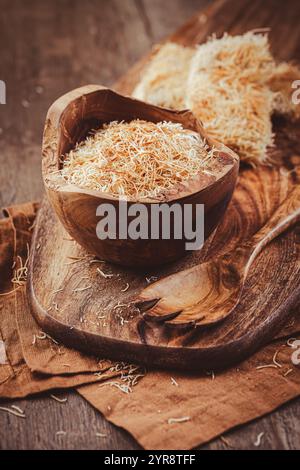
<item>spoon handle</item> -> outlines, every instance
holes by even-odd
[[[300,185],[294,189],[292,191],[274,213],[265,225],[248,241],[247,245],[252,247],[249,254],[249,247],[248,249],[249,257],[245,266],[244,277],[246,277],[249,269],[254,260],[257,256],[264,248],[267,245],[278,236],[296,223],[300,221]]]

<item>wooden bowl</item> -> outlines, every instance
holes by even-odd
[[[209,236],[219,223],[231,198],[238,177],[239,160],[238,156],[222,144],[208,138],[200,122],[188,111],[174,111],[154,106],[128,97],[122,96],[111,90],[100,86],[89,85],[70,92],[58,99],[50,108],[47,115],[44,131],[42,159],[42,167],[43,177],[48,197],[57,215],[67,231],[78,243],[101,259],[127,266],[141,267],[158,265],[178,259],[185,253],[185,239],[179,240],[172,238],[168,240],[163,239],[153,240],[112,239],[100,240],[96,234],[96,226],[100,219],[96,214],[97,207],[103,203],[112,203],[118,214],[119,199],[107,193],[77,187],[66,183],[58,171],[62,167],[61,158],[79,142],[85,139],[88,133],[106,123],[117,120],[130,121],[137,118],[153,122],[168,121],[180,123],[186,128],[196,131],[212,146],[218,151],[218,170],[212,175],[201,175],[175,187],[158,201],[152,199],[128,200],[128,205],[138,202],[144,203],[149,210],[149,205],[163,202],[169,205],[175,202],[182,204],[204,204],[205,222],[205,239]]]

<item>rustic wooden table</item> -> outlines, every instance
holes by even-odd
[[[208,4],[210,0],[84,0],[25,0],[0,0],[0,79],[7,83],[7,105],[0,105],[0,205],[3,206],[34,199],[40,199],[43,192],[40,165],[40,154],[42,131],[46,111],[54,99],[73,88],[89,83],[98,83],[110,85],[155,43],[173,31],[191,15]],[[17,402],[26,411],[27,419],[23,420],[4,413],[0,413],[0,449],[140,449],[130,435],[110,424],[75,392],[69,392],[67,405],[62,405],[44,395]],[[210,449],[252,449],[257,436],[261,431],[265,433],[261,449],[300,449],[300,400],[295,400],[268,416],[226,434],[226,441],[217,439],[204,447]],[[94,434],[100,430],[109,436],[100,442]],[[67,434],[62,438],[54,434],[62,425]]]

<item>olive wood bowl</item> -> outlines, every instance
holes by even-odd
[[[88,85],[74,90],[66,94],[53,103],[48,112],[44,129],[42,156],[42,172],[47,195],[58,217],[71,237],[91,253],[104,260],[122,265],[138,267],[158,265],[176,260],[186,253],[185,239],[175,239],[172,234],[170,240],[162,239],[109,239],[102,240],[97,237],[96,228],[99,218],[96,214],[96,210],[99,205],[105,203],[112,203],[118,215],[119,198],[104,192],[80,188],[66,182],[60,174],[63,158],[77,143],[85,139],[91,130],[99,128],[105,123],[113,121],[130,121],[137,118],[153,122],[170,121],[182,124],[184,128],[198,132],[216,151],[218,166],[213,175],[201,174],[176,186],[156,199],[145,198],[138,200],[127,198],[128,206],[137,202],[145,204],[150,217],[149,205],[164,203],[170,205],[174,203],[185,204],[204,204],[204,235],[206,239],[221,221],[231,197],[238,177],[239,157],[228,148],[208,137],[202,125],[190,111],[175,111],[154,106],[119,94],[102,86]]]

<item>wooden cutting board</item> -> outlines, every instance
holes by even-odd
[[[207,241],[201,253],[192,253],[181,260],[155,271],[144,272],[97,262],[69,237],[55,216],[46,198],[39,212],[34,234],[30,263],[28,290],[33,313],[43,330],[65,344],[102,357],[157,366],[194,369],[224,367],[249,355],[272,338],[290,318],[292,308],[300,302],[300,240],[299,227],[294,227],[266,248],[253,265],[241,302],[232,314],[222,324],[206,330],[176,330],[144,322],[132,302],[140,291],[153,280],[195,265],[201,261],[233,249],[261,227],[300,179],[300,123],[291,123],[280,117],[274,124],[276,135],[276,157],[281,164],[278,168],[262,167],[254,169],[242,167],[233,199],[222,223],[215,234]],[[300,5],[279,2],[276,12],[268,5],[268,1],[222,1],[215,2],[205,11],[197,15],[172,36],[171,40],[186,45],[192,45],[205,41],[207,36],[215,32],[219,35],[225,31],[235,34],[262,27],[271,27],[271,43],[276,58],[281,60],[300,59],[298,19],[300,15]],[[130,94],[149,58],[145,57],[115,87],[119,92]],[[100,274],[99,269],[104,273],[108,278]]]

